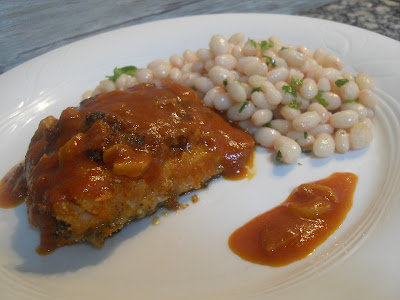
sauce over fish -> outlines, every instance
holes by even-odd
[[[193,90],[176,84],[171,84],[160,87],[144,84],[124,91],[114,91],[84,100],[79,107],[69,107],[62,112],[60,118],[48,117],[41,121],[38,129],[32,138],[23,166],[17,168],[14,175],[7,175],[2,184],[3,206],[12,206],[26,198],[29,221],[41,230],[41,245],[38,250],[42,254],[50,252],[59,246],[86,240],[101,248],[106,237],[122,228],[125,223],[152,213],[162,204],[173,203],[180,194],[202,187],[215,176],[222,175],[230,178],[243,177],[252,158],[255,143],[250,135],[232,126],[216,113],[205,106]],[[18,197],[12,199],[5,196],[16,187],[6,178],[13,178],[22,183]]]

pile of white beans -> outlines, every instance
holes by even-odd
[[[194,89],[203,100],[205,105],[225,113],[229,119],[236,122],[251,134],[259,145],[276,150],[277,161],[290,164],[297,162],[302,152],[312,153],[317,157],[328,157],[335,152],[340,153],[361,149],[369,145],[372,140],[372,125],[373,109],[377,103],[373,80],[365,72],[354,75],[348,72],[341,72],[343,64],[338,57],[321,48],[312,51],[305,46],[284,45],[277,37],[271,37],[267,40],[246,40],[244,34],[236,33],[228,39],[220,35],[213,35],[209,43],[209,48],[204,48],[193,51],[187,50],[181,55],[173,55],[168,59],[158,59],[149,63],[147,67],[138,69],[134,76],[123,74],[115,81],[104,80],[92,91],[88,91],[82,96],[85,98],[117,89],[125,89],[140,83],[152,83],[159,84],[168,79]]]

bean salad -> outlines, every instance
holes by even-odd
[[[372,131],[374,111],[378,98],[374,91],[375,85],[371,77],[365,73],[353,74],[341,71],[344,66],[340,58],[323,48],[312,50],[303,45],[297,46],[283,44],[277,37],[271,37],[265,40],[246,39],[244,33],[236,33],[228,39],[221,35],[213,35],[207,48],[202,48],[195,51],[187,50],[181,55],[174,54],[168,59],[158,59],[151,62],[144,69],[130,66],[114,69],[114,75],[100,82],[97,88],[84,92],[83,99],[102,93],[118,89],[122,90],[141,83],[153,83],[160,86],[164,80],[170,80],[194,89],[203,100],[204,104],[225,114],[229,120],[236,122],[242,128],[252,134],[257,144],[275,151],[276,160],[282,163],[292,164],[297,162],[302,152],[325,158],[335,153],[342,153],[367,147],[373,139]]]

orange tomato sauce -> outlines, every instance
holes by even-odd
[[[342,223],[351,207],[358,178],[354,173],[335,173],[327,178],[310,183],[303,184],[293,190],[288,199],[278,206],[256,217],[232,233],[228,242],[231,250],[243,259],[258,264],[273,266],[283,266],[304,258],[310,254],[332,234],[333,234]]]

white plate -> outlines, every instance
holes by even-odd
[[[400,180],[399,117],[400,43],[374,33],[341,24],[308,18],[279,15],[251,14],[233,15],[228,14],[190,17],[161,21],[126,28],[98,35],[58,49],[28,62],[0,76],[1,101],[0,106],[0,176],[23,158],[31,137],[41,119],[51,114],[58,116],[64,107],[78,105],[82,92],[93,87],[116,67],[132,64],[140,67],[157,58],[166,58],[175,53],[182,54],[184,50],[208,47],[209,38],[216,33],[228,36],[241,31],[249,38],[264,39],[274,35],[286,43],[307,46],[312,49],[323,47],[340,56],[350,72],[368,72],[375,79],[380,103],[376,111],[373,144],[367,149],[325,159],[300,158],[302,165],[286,166],[272,164],[271,154],[261,149],[256,150],[256,163],[257,176],[251,180],[234,181],[216,180],[206,189],[197,193],[201,201],[193,205],[189,200],[191,195],[182,198],[191,205],[185,210],[160,217],[160,225],[151,226],[151,218],[132,223],[106,242],[105,248],[97,249],[85,244],[64,247],[47,256],[37,256],[35,249],[39,242],[39,232],[28,224],[24,205],[8,210],[0,210],[0,298],[11,299],[132,299],[208,299],[265,298],[283,299],[398,299],[400,295],[400,243],[398,239],[400,224],[399,184]],[[342,226],[312,254],[302,260],[284,267],[276,268],[252,264],[241,259],[230,251],[227,244],[228,237],[239,225],[283,201],[294,187],[302,183],[323,178],[337,171],[349,171],[357,174],[359,179],[353,206]]]

